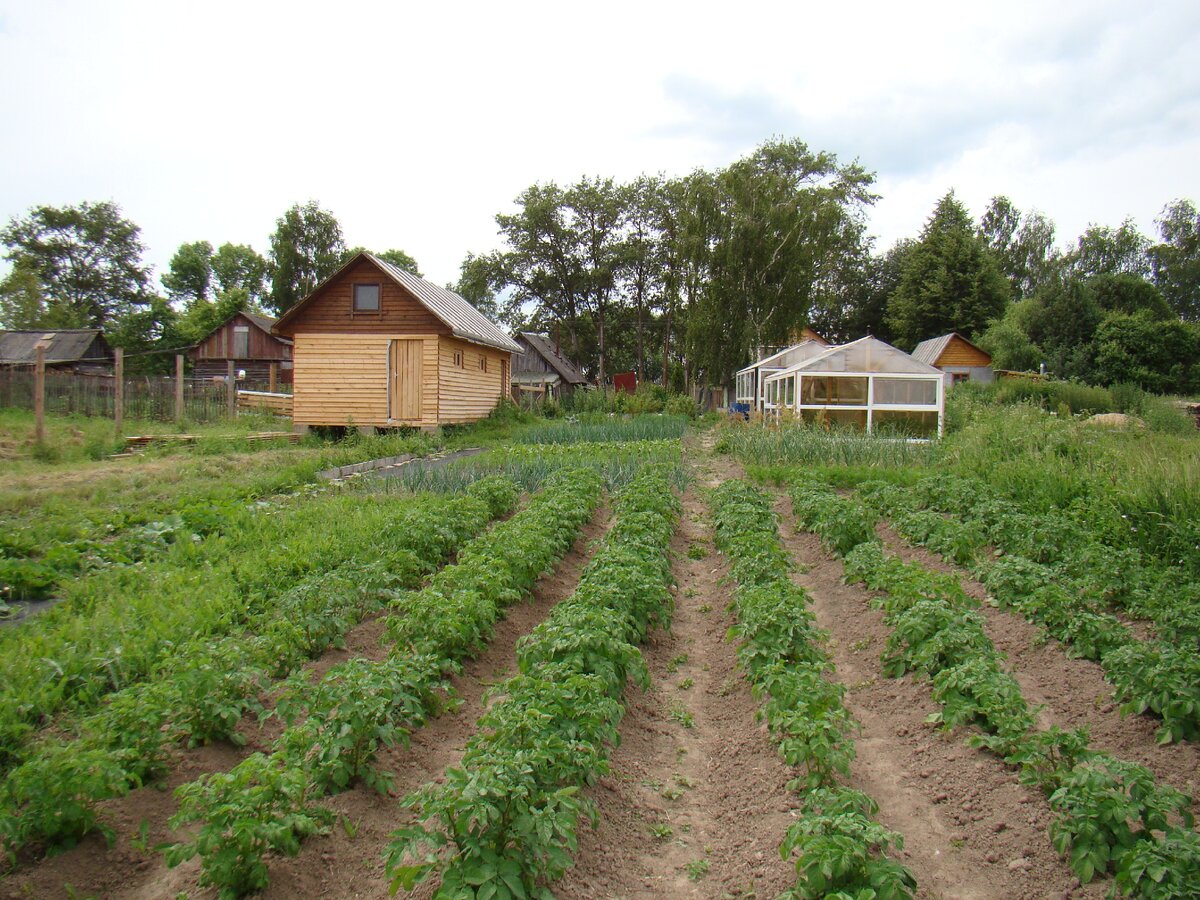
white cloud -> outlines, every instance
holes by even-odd
[[[18,215],[34,204],[114,199],[139,226],[160,272],[180,242],[202,239],[251,243],[264,252],[276,218],[292,203],[315,199],[341,219],[349,244],[406,249],[438,281],[452,280],[465,253],[496,245],[494,217],[530,182],[602,174],[622,178],[725,164],[772,135],[796,136],[878,172],[881,199],[871,221],[883,244],[918,231],[937,198],[953,187],[977,214],[992,194],[1006,193],[1022,208],[1036,206],[1056,221],[1065,241],[1090,221],[1114,223],[1131,213],[1147,231],[1162,204],[1180,195],[1199,198],[1200,6],[1168,1],[1140,10],[1117,2],[1057,4],[868,3],[813,9],[804,4],[611,3],[601,7],[521,2],[502,4],[282,3],[0,2],[0,74],[9,99],[0,121],[0,217]]]

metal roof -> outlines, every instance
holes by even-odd
[[[454,336],[473,343],[481,344],[510,352],[521,353],[522,349],[509,335],[489,320],[465,299],[454,293],[377,257],[369,253],[363,254],[378,266],[395,281],[412,293],[429,311],[450,328]]]
[[[275,317],[243,311],[241,314],[257,327],[278,340],[279,336],[272,334],[271,330],[276,321]]]
[[[36,347],[40,342],[45,349],[45,362],[50,363],[69,362],[92,358],[106,360],[112,357],[99,329],[38,329],[40,330],[0,331],[0,364],[34,364],[36,360]],[[98,338],[102,342],[101,353],[90,356],[86,355]]]
[[[952,333],[920,342],[913,351],[911,355],[922,362],[936,367],[938,361],[949,345],[952,339],[957,338],[980,352],[985,352],[961,335],[957,333]]]
[[[557,353],[547,337],[531,332],[520,332],[520,336],[528,342],[532,349],[547,361],[568,384],[586,384],[586,380],[576,366],[571,362]]]

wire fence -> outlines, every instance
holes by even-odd
[[[47,369],[45,373],[45,412],[115,418],[116,381],[112,375],[60,372]],[[175,378],[167,376],[139,376],[124,378],[123,414],[126,418],[165,421],[174,421],[176,414]],[[190,422],[205,423],[229,420],[228,389],[223,380],[184,378],[183,417]],[[34,409],[35,374],[31,368],[0,368],[0,408]],[[238,381],[238,390],[267,390],[267,383]]]

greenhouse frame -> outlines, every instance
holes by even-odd
[[[810,424],[863,428],[867,433],[885,429],[907,437],[927,438],[943,434],[945,391],[943,372],[872,336],[868,336],[847,344],[829,348],[819,355],[763,377],[764,413],[777,419],[788,409],[799,419]]]
[[[735,402],[748,404],[751,410],[760,411],[764,409],[764,395],[765,381],[768,376],[810,359],[830,348],[822,341],[807,339],[768,356],[751,365],[739,370],[735,375]]]

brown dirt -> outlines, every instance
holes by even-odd
[[[575,866],[551,888],[562,898],[774,896],[794,882],[789,862],[780,859],[777,847],[791,821],[796,798],[785,787],[794,774],[780,759],[765,728],[754,721],[757,704],[736,665],[734,646],[724,638],[734,619],[725,609],[730,599],[727,564],[714,550],[705,504],[692,489],[684,497],[683,522],[672,543],[677,589],[675,618],[670,632],[657,632],[643,649],[653,679],[650,691],[631,693],[610,775],[589,793],[599,807],[600,821],[596,830],[583,830]],[[703,549],[702,559],[688,558],[689,546]],[[680,721],[686,713],[695,720],[689,728]],[[656,836],[652,827],[671,829]]]
[[[66,897],[72,890],[82,896],[115,897],[174,897],[182,891],[193,897],[216,897],[216,891],[196,889],[200,863],[195,859],[171,871],[153,847],[180,837],[165,824],[178,808],[173,792],[178,786],[211,772],[228,771],[253,750],[267,750],[282,726],[277,718],[258,723],[248,716],[238,729],[247,740],[246,748],[217,745],[175,753],[167,779],[102,805],[103,820],[115,829],[118,838],[110,848],[98,834],[90,836],[74,849],[23,867],[0,882],[0,898]],[[465,702],[456,713],[443,715],[413,734],[411,752],[400,748],[381,755],[381,766],[396,773],[396,793],[401,795],[456,762],[481,710],[483,691],[512,668],[514,641],[541,620],[552,605],[570,593],[591,553],[590,544],[604,529],[608,511],[600,510],[556,570],[540,579],[530,600],[513,606],[497,625],[494,639],[451,683]],[[331,835],[307,841],[300,858],[276,861],[268,896],[388,896],[380,856],[389,832],[399,824],[399,810],[395,797],[381,797],[360,787],[330,799],[330,807],[353,823],[363,819],[355,840],[349,841],[344,827],[336,824]],[[382,659],[383,617],[373,617],[355,626],[346,634],[346,649],[331,649],[306,667],[318,676],[339,662],[357,656]]]
[[[925,548],[911,546],[885,524],[877,529],[888,551],[902,558],[958,577],[967,593],[985,602],[980,610],[986,621],[985,630],[998,650],[1007,657],[1007,668],[1021,686],[1023,696],[1033,706],[1041,706],[1039,725],[1044,728],[1054,725],[1064,728],[1088,727],[1091,747],[1148,767],[1159,780],[1194,796],[1200,791],[1200,748],[1193,741],[1159,746],[1154,735],[1161,721],[1149,715],[1122,716],[1113,700],[1113,687],[1104,680],[1102,667],[1096,662],[1068,657],[1060,643],[1045,636],[1040,628],[1014,613],[988,604],[986,588],[960,569]]]
[[[872,796],[879,805],[878,821],[903,835],[906,844],[899,858],[913,871],[921,897],[990,898],[1103,896],[1102,885],[1082,887],[1052,846],[1047,831],[1052,816],[1042,793],[1024,786],[998,758],[966,747],[958,735],[948,734],[924,721],[936,708],[927,681],[912,678],[888,679],[881,674],[880,655],[890,631],[879,612],[869,607],[870,591],[843,582],[843,565],[824,551],[815,535],[797,534],[788,501],[777,504],[784,546],[806,570],[794,576],[797,583],[809,590],[819,625],[830,632],[830,649],[839,679],[849,687],[845,705],[862,725],[850,784]]]

